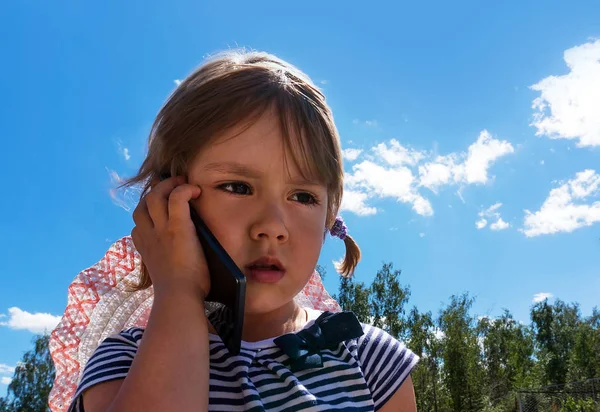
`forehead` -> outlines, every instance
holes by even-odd
[[[304,138],[295,134],[293,130],[289,130],[290,136],[285,136],[281,128],[281,120],[275,111],[269,110],[257,118],[239,124],[217,136],[196,156],[190,171],[194,173],[207,167],[222,164],[238,164],[263,173],[278,176],[287,176],[297,180],[301,175],[308,180],[307,172],[300,169],[298,159],[298,154],[293,151],[294,141]],[[308,172],[308,175],[314,174],[314,170]],[[286,144],[287,140],[292,144]]]

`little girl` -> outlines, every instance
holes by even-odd
[[[327,231],[345,241],[346,255],[338,270],[344,276],[351,276],[360,258],[360,251],[338,215],[343,189],[343,170],[339,136],[324,96],[304,73],[289,64],[267,53],[235,51],[217,56],[196,70],[175,90],[157,116],[150,135],[148,153],[138,173],[126,185],[144,184],[142,197],[132,216],[135,223],[131,236],[144,265],[136,290],[140,293],[153,286],[153,300],[146,327],[129,327],[104,339],[86,363],[68,411],[316,411],[416,411],[410,372],[419,360],[409,349],[381,329],[359,323],[353,313],[317,310],[319,304],[307,307],[297,299],[311,280]],[[230,354],[207,320],[205,299],[211,288],[207,265],[189,213],[190,202],[247,278],[242,348],[238,356]],[[161,181],[158,177],[167,172],[173,177]]]

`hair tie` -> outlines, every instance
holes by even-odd
[[[339,239],[343,240],[346,238],[347,234],[347,227],[344,222],[342,218],[340,216],[336,217],[335,221],[330,231],[331,236],[341,238]]]

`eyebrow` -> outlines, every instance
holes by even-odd
[[[215,172],[227,174],[232,174],[249,178],[258,179],[262,173],[255,169],[239,163],[233,162],[214,162],[206,165],[203,169],[206,172]],[[321,185],[321,182],[306,179],[300,176],[287,180],[290,184],[307,186],[314,185]]]
[[[228,163],[210,163],[205,166],[203,170],[206,172],[215,172],[233,174],[252,178],[256,178],[260,177],[260,173],[256,170],[252,168],[246,166],[239,163],[230,162]]]

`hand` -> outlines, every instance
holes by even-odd
[[[140,201],[133,214],[135,225],[131,233],[133,241],[147,269],[153,285],[155,296],[177,292],[191,292],[204,301],[210,290],[210,277],[203,251],[190,216],[189,201],[198,198],[201,193],[200,187],[186,184],[184,177],[173,177],[157,183]]]

